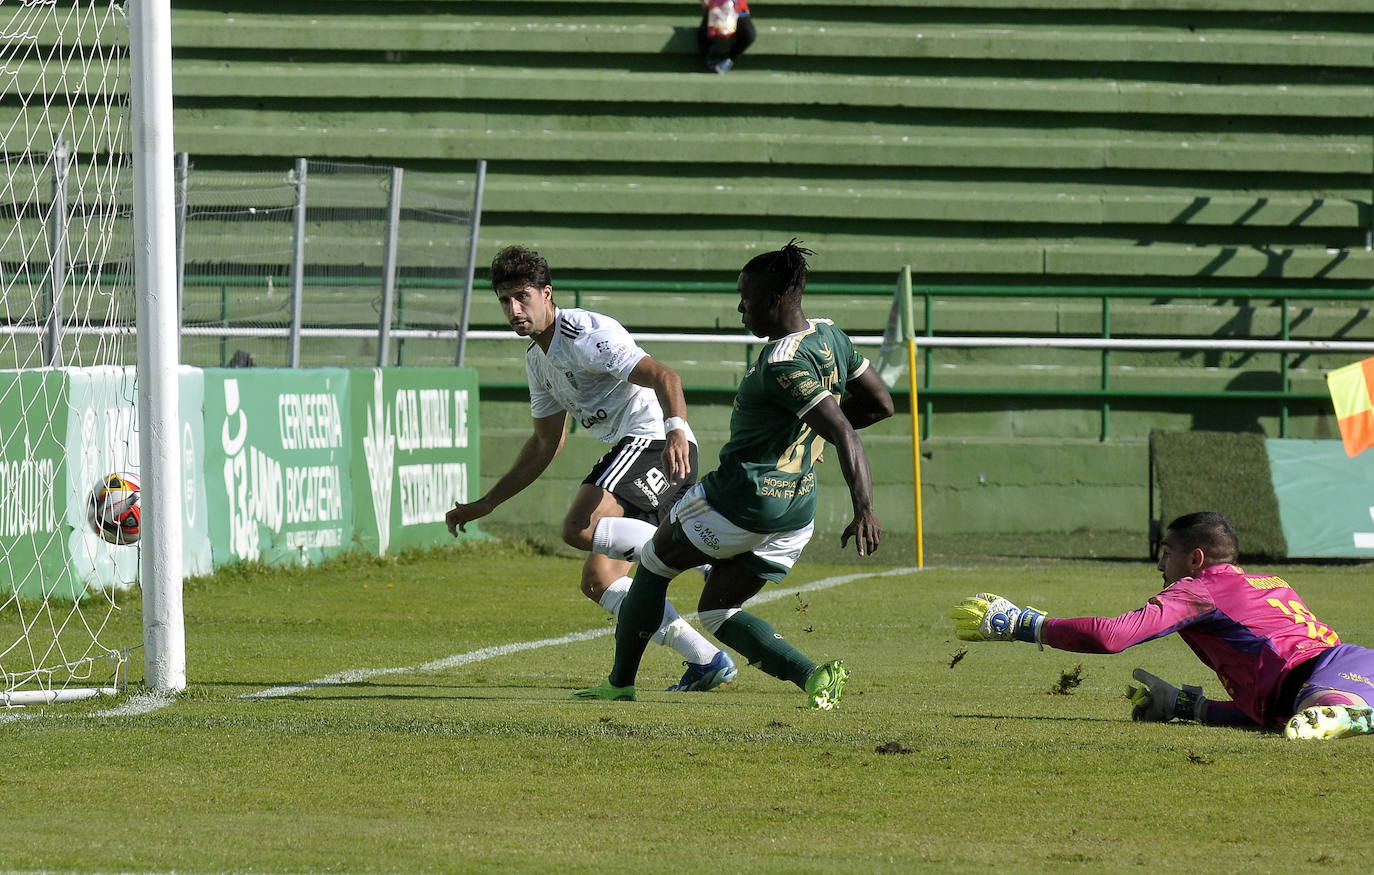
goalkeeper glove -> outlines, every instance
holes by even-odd
[[[1127,685],[1127,697],[1132,703],[1132,719],[1136,721],[1163,722],[1178,719],[1200,722],[1207,702],[1200,687],[1185,685],[1180,689],[1155,676],[1141,667],[1133,671],[1133,678],[1140,682],[1141,686]]]
[[[1043,624],[1046,617],[1044,612],[1031,608],[1020,608],[1005,598],[989,593],[981,593],[963,600],[955,606],[950,615],[955,621],[956,637],[961,640],[974,641],[1002,641],[1019,640],[1040,644],[1043,639]]]

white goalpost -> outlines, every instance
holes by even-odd
[[[131,0],[131,114],[133,122],[134,181],[134,268],[139,332],[137,371],[143,487],[149,501],[149,524],[144,538],[141,574],[146,683],[153,690],[168,692],[184,690],[186,679],[181,581],[182,562],[178,364],[179,346],[178,290],[176,264],[174,153],[173,149],[170,0]]]
[[[147,690],[166,694],[184,689],[186,678],[182,601],[181,425],[179,407],[174,168],[171,115],[170,0],[0,0],[0,211],[0,404],[0,511],[0,709],[118,694],[127,686],[129,668],[140,648]],[[130,472],[141,487],[137,543],[106,541],[87,520],[92,487],[114,472]]]

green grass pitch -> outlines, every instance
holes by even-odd
[[[604,677],[614,646],[608,617],[577,592],[578,559],[491,542],[382,561],[352,559],[305,571],[240,569],[186,584],[189,689],[168,706],[139,714],[110,714],[110,701],[0,712],[0,798],[7,835],[0,871],[141,872],[959,872],[1360,871],[1369,868],[1374,739],[1298,744],[1270,734],[1176,724],[1133,724],[1123,693],[1135,665],[1217,694],[1218,684],[1175,637],[1112,656],[1075,655],[1018,644],[962,644],[954,639],[947,611],[957,598],[986,588],[1057,615],[1116,614],[1135,607],[1161,583],[1150,564],[937,560],[918,574],[875,563],[834,566],[801,564],[780,590],[816,586],[776,598],[757,609],[813,659],[843,657],[854,672],[839,711],[810,712],[800,691],[749,667],[726,689],[704,694],[662,693],[681,673],[675,654],[650,647],[635,704],[569,701],[568,692]],[[1348,642],[1374,644],[1368,566],[1274,566]],[[684,575],[669,592],[681,609],[692,610],[700,582]],[[137,609],[120,617],[137,641]]]

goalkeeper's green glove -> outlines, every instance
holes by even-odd
[[[1020,608],[1005,598],[989,593],[979,593],[961,601],[955,606],[950,615],[955,621],[956,637],[961,640],[974,641],[1004,641],[1019,640],[1040,644],[1043,639],[1043,626],[1046,616],[1044,612],[1031,608]]]
[[[1142,668],[1136,668],[1133,673],[1133,678],[1140,682],[1141,686],[1127,685],[1127,697],[1132,703],[1132,719],[1136,721],[1163,722],[1178,719],[1201,722],[1207,700],[1203,695],[1201,687],[1185,685],[1180,689],[1166,682]]]

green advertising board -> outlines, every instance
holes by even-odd
[[[191,577],[242,561],[309,564],[355,549],[375,554],[449,541],[443,516],[455,501],[468,501],[479,482],[478,375],[474,368],[304,369],[182,369],[179,378],[183,574]],[[126,367],[98,367],[0,372],[0,487],[10,499],[0,506],[0,569],[23,598],[80,598],[90,590],[133,585],[139,577],[140,547],[104,542],[87,521],[87,499],[95,484],[111,473],[126,472],[139,479],[138,411],[134,369]],[[143,527],[158,523],[144,507]],[[466,537],[484,537],[473,526]]]
[[[106,542],[88,525],[86,500],[98,481],[110,474],[124,471],[139,479],[138,425],[134,369],[125,367],[96,367],[66,370],[68,418],[64,437],[68,462],[65,489],[67,503],[65,519],[68,527],[68,550],[72,576],[92,587],[127,586],[139,581],[139,548],[135,545],[118,545]]]
[[[349,371],[340,368],[302,369],[251,369],[205,369],[204,378],[205,477],[209,534],[216,566],[242,561],[311,564],[354,548],[353,498],[348,459],[354,438],[348,414]]]
[[[471,368],[388,368],[351,370],[351,419],[357,426],[352,455],[352,471],[355,488],[355,521],[357,540],[367,551],[380,554],[410,546],[432,545],[450,539],[443,519],[456,500],[466,502],[479,485],[478,371]],[[469,527],[468,537],[481,537],[475,527]]]
[[[1278,500],[1280,518],[1289,556],[1295,558],[1374,558],[1374,452],[1366,452],[1352,458],[1347,456],[1340,440],[1271,439],[1266,441],[1274,490]]]
[[[140,481],[139,423],[134,369],[125,366],[64,369],[67,385],[65,515],[70,574],[81,586],[129,586],[139,579],[139,548],[135,545],[115,545],[102,540],[88,524],[86,502],[92,487],[110,473],[127,472]],[[212,569],[212,557],[206,524],[203,450],[202,371],[186,366],[178,372],[179,387],[183,566],[184,575],[208,574]],[[158,524],[145,507],[142,522],[145,527]]]
[[[181,503],[183,519],[182,530],[184,557],[184,573],[189,576],[207,574],[213,570],[213,554],[209,531],[209,517],[206,488],[208,471],[205,457],[204,372],[199,368],[181,367],[179,373],[182,488]]]
[[[0,503],[0,568],[10,592],[16,590],[25,598],[41,598],[45,592],[71,597],[80,595],[85,587],[67,572],[65,534],[69,524],[65,437],[67,432],[66,375],[60,370],[0,372],[0,488],[6,499]]]

